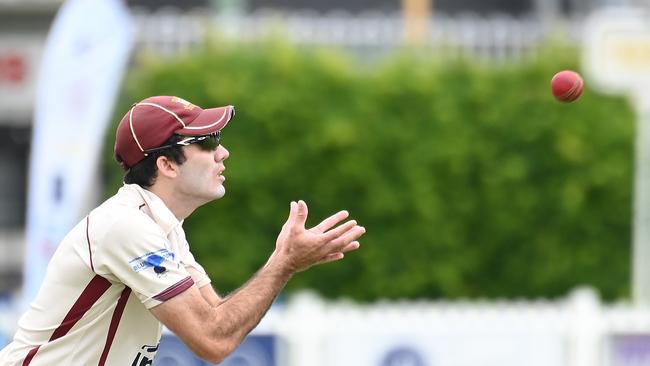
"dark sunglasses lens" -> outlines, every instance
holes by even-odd
[[[216,135],[211,135],[207,137],[206,138],[196,142],[196,143],[202,150],[209,151],[213,151],[219,146],[220,142],[220,134],[214,134]]]

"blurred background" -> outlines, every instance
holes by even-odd
[[[646,85],[632,76],[623,86],[607,84],[615,71],[600,66],[599,46],[595,19],[617,19],[609,14],[627,13],[618,22],[650,24],[650,3],[639,0],[366,0],[353,1],[261,0],[139,0],[126,2],[133,26],[133,46],[115,96],[110,98],[110,116],[95,127],[97,156],[76,153],[92,177],[79,193],[84,195],[69,221],[53,220],[56,233],[66,232],[93,207],[116,191],[124,174],[112,158],[115,126],[132,103],[152,95],[177,95],[203,107],[234,104],[238,112],[224,132],[222,142],[229,150],[226,197],[199,209],[183,224],[195,255],[210,274],[216,289],[224,295],[241,285],[268,259],[291,200],[304,199],[310,206],[309,225],[344,207],[368,229],[360,249],[338,262],[297,274],[254,333],[224,365],[364,365],[399,366],[532,365],[549,366],[650,365],[650,315],[644,270],[644,228],[633,225],[646,212],[637,199],[643,195],[641,124],[650,120]],[[0,0],[0,189],[0,348],[11,339],[19,315],[32,251],[28,246],[29,209],[41,202],[27,197],[44,182],[33,177],[36,127],[38,86],[47,37],[63,0]],[[549,85],[552,75],[565,68],[585,73],[585,90],[579,101],[569,104],[554,100]],[[173,335],[165,334],[155,365],[201,365]],[[646,76],[650,67],[650,33],[642,28],[629,38],[635,43],[628,69]],[[82,141],[86,136],[73,129],[62,136]],[[72,114],[62,123],[84,125]]]

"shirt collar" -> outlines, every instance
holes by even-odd
[[[147,190],[136,184],[124,184],[124,189],[131,190],[138,193],[138,194],[144,201],[148,209],[150,215],[161,228],[164,232],[167,235],[178,226],[182,224],[165,204],[162,199],[152,192]]]

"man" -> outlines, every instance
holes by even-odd
[[[212,363],[219,363],[238,346],[261,319],[285,284],[296,273],[314,265],[338,260],[359,247],[358,238],[366,231],[353,220],[337,225],[348,217],[347,211],[339,211],[311,229],[304,229],[308,211],[304,201],[291,202],[289,216],[276,241],[276,246],[265,265],[246,284],[226,298],[221,298],[213,289],[204,269],[194,259],[182,228],[183,220],[201,205],[224,196],[225,164],[230,152],[220,144],[221,130],[234,115],[234,108],[229,106],[204,110],[178,97],[156,96],[134,104],[121,121],[116,132],[115,155],[126,171],[124,185],[117,194],[92,211],[64,238],[50,262],[44,282],[36,298],[19,322],[19,328],[12,343],[0,352],[0,365],[135,365],[150,365],[157,349],[163,324],[176,334],[198,356]]]

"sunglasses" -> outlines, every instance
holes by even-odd
[[[221,135],[221,131],[217,131],[213,133],[208,135],[194,136],[185,136],[179,141],[172,144],[165,145],[158,147],[150,149],[144,150],[143,152],[145,156],[151,153],[166,149],[175,146],[186,146],[192,144],[196,144],[201,150],[208,151],[214,151],[220,144]]]

